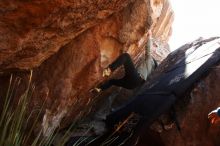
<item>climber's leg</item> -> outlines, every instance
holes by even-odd
[[[122,65],[124,66],[125,71],[125,75],[130,75],[131,73],[131,75],[135,72],[137,72],[130,56],[128,53],[124,53],[120,55],[113,63],[109,65],[109,67],[111,70],[112,71],[116,70],[116,69]]]
[[[128,89],[132,89],[135,88],[144,82],[143,78],[142,80],[138,73],[134,66],[134,65],[130,56],[128,53],[124,53],[118,57],[113,63],[109,65],[110,70],[113,71],[122,65],[124,66],[125,72],[125,76],[123,78],[119,79],[113,79],[108,81],[99,87],[102,91],[103,90],[107,89],[113,85],[123,87]]]
[[[108,81],[98,87],[99,88],[102,90],[105,90],[111,87],[112,85],[121,86],[122,81],[121,83],[119,78],[119,80],[115,79],[112,79]]]

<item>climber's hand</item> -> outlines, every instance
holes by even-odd
[[[220,117],[218,115],[216,110],[213,111],[208,114],[208,119],[209,119],[211,124],[215,124],[220,123]]]
[[[105,77],[112,75],[111,74],[111,69],[109,68],[107,68],[103,70],[103,72],[102,76]]]

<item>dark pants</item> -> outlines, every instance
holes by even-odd
[[[128,53],[124,53],[118,57],[113,63],[109,65],[109,69],[110,68],[112,72],[122,65],[124,65],[125,74],[123,78],[119,79],[112,79],[108,81],[99,87],[100,88],[103,90],[104,90],[112,86],[113,85],[123,87],[127,89],[133,89],[141,85],[144,81],[140,76],[135,68],[135,67],[129,54]]]

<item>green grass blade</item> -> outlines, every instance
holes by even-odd
[[[5,116],[7,112],[9,103],[10,103],[9,95],[10,93],[12,81],[12,77],[14,76],[11,75],[8,88],[5,99],[3,107],[1,114],[0,126],[2,126],[3,121],[5,118]]]
[[[1,140],[0,141],[0,145],[3,146],[4,144],[5,139],[7,139],[6,135],[7,137],[7,133],[9,126],[9,125],[12,119],[13,115],[13,114],[8,117],[2,130]]]

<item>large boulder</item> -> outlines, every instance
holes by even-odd
[[[210,125],[208,118],[208,113],[220,106],[220,92],[219,90],[220,86],[218,83],[220,80],[220,70],[219,65],[212,68],[211,72],[206,77],[201,79],[198,83],[196,83],[193,89],[190,94],[190,98],[189,103],[183,106],[178,108],[177,116],[181,127],[181,131],[178,131],[175,126],[168,130],[163,131],[160,135],[166,146],[172,146],[170,145],[181,146],[189,145],[198,146],[216,146],[220,145],[219,135],[220,133],[220,129],[219,131],[220,126],[219,124],[215,125]]]
[[[219,135],[220,131],[219,128],[220,124],[212,125],[208,119],[208,114],[213,110],[220,106],[220,93],[219,89],[220,87],[218,83],[220,79],[220,72],[219,63],[215,66],[211,67],[209,72],[204,74],[202,78],[200,78],[198,82],[195,82],[192,88],[188,92],[183,95],[182,100],[178,101],[175,106],[177,118],[181,130],[179,131],[174,123],[170,120],[169,116],[165,114],[159,117],[159,122],[157,121],[152,124],[151,129],[152,130],[157,133],[157,138],[161,140],[166,146],[187,146],[191,145],[196,146],[216,146],[220,145]],[[180,62],[182,57],[183,56],[188,53],[195,48],[201,47],[202,48],[207,48],[207,50],[211,48],[219,48],[220,41],[219,37],[215,37],[207,39],[200,38],[192,42],[186,44],[179,48],[178,51],[174,51],[170,56],[175,56],[169,59],[165,59],[161,65],[160,69],[154,74],[152,75],[152,79],[165,72],[167,67],[171,66],[177,62]],[[204,51],[204,58],[214,52]],[[164,123],[165,129],[161,126],[161,121]]]
[[[171,27],[173,19],[173,13],[168,0],[115,0],[111,1],[101,0],[57,0],[51,1],[47,0],[31,1],[0,1],[0,68],[1,94],[6,87],[9,77],[11,73],[22,78],[22,82],[18,88],[18,96],[22,93],[28,80],[29,70],[33,70],[33,75],[32,82],[35,86],[32,100],[30,104],[31,109],[44,105],[43,113],[38,123],[39,129],[43,128],[45,136],[49,134],[60,125],[61,127],[65,126],[82,115],[84,111],[90,108],[91,102],[96,98],[88,91],[103,81],[102,70],[120,54],[125,51],[129,52],[132,56],[135,62],[138,61],[143,52],[147,37],[148,30],[152,28],[154,40],[158,46],[151,51],[156,60],[161,61],[169,52],[169,48],[167,42],[171,33]]]

